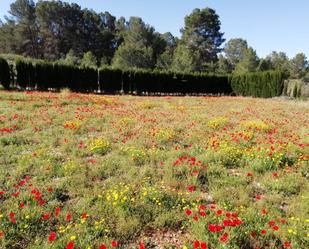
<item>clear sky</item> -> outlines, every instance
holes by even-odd
[[[174,35],[180,36],[179,30],[184,24],[184,17],[192,12],[193,8],[199,8],[210,7],[215,9],[220,17],[222,30],[225,34],[226,39],[239,37],[244,38],[248,41],[249,45],[253,47],[261,57],[267,55],[272,51],[283,51],[287,53],[289,57],[293,57],[297,52],[304,52],[309,58],[309,0],[204,0],[75,0],[67,2],[75,2],[79,4],[84,8],[93,9],[98,12],[108,11],[118,18],[121,16],[128,18],[131,16],[139,16],[147,23],[151,25],[158,31],[162,33],[169,31]],[[2,18],[7,12],[13,0],[0,0],[0,17]]]

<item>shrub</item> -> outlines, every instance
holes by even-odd
[[[0,57],[0,82],[3,86],[5,89],[9,89],[10,85],[10,69],[8,64],[6,60]]]
[[[230,77],[231,86],[233,90],[236,95],[246,96],[259,97],[267,98],[281,95],[283,88],[283,73],[276,71],[268,71],[266,72],[259,72],[243,74],[235,74]]]
[[[122,71],[118,69],[111,69],[104,67],[106,68],[101,68],[99,71],[100,91],[102,92],[109,93],[113,93],[120,92],[122,89]]]
[[[103,155],[107,153],[111,150],[111,145],[109,141],[105,139],[95,139],[91,141],[90,141],[87,147],[89,147],[89,150],[94,153],[101,154]]]

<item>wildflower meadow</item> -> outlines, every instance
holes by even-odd
[[[60,93],[40,92],[18,92],[0,91],[0,248],[59,249],[102,249],[107,248],[152,249],[169,248],[192,249],[281,249],[286,248],[309,249],[309,103],[305,101],[235,97],[157,97],[109,96],[73,93],[64,90]]]

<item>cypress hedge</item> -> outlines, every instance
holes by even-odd
[[[268,98],[281,95],[283,88],[284,77],[282,72],[278,71],[266,71],[264,72],[259,72],[243,74],[234,75],[230,76],[231,87],[236,95],[247,96],[257,97]]]
[[[91,68],[81,68],[74,66],[58,63],[52,63],[41,61],[37,61],[33,62],[18,59],[16,62],[17,80],[18,85],[23,89],[29,89],[48,90],[50,89],[59,90],[63,88],[68,88],[73,91],[78,92],[93,92],[98,90],[98,70]]]
[[[10,70],[8,62],[5,59],[1,58],[0,58],[0,82],[6,90],[10,88]]]
[[[139,70],[122,71],[118,69],[114,69],[106,67],[99,70],[100,86],[101,91],[105,93],[115,93],[123,91],[125,93],[130,93],[134,92],[137,94],[156,94],[160,93],[167,94],[197,94],[201,93],[208,94],[232,94],[232,89],[227,76],[223,76],[195,73],[189,74],[170,72]]]
[[[23,89],[30,88],[34,88],[35,84],[34,72],[34,68],[31,62],[26,60],[19,59],[18,58],[16,62],[17,80],[17,85]]]
[[[122,75],[122,71],[119,69],[110,69],[106,67],[99,69],[99,77],[100,87],[100,91],[106,93],[116,93],[121,91],[123,87],[122,86],[122,82],[123,80]]]
[[[275,71],[271,71],[241,74],[235,74],[230,76],[201,73],[185,73],[165,71],[131,70],[124,71],[107,67],[102,68],[98,70],[93,68],[82,68],[75,66],[58,63],[52,63],[41,61],[34,61],[18,59],[16,62],[17,82],[20,88],[25,89],[32,89],[47,90],[51,89],[58,90],[62,88],[68,88],[76,92],[93,92],[97,90],[101,92],[112,94],[123,92],[127,94],[135,93],[140,95],[147,94],[175,94],[179,95],[192,94],[221,94],[230,95],[234,93],[237,95],[268,98],[281,95],[283,88],[283,73]],[[5,60],[0,60],[0,72],[6,71],[6,80],[2,80],[5,74],[1,74],[1,80],[8,88],[9,84],[8,75],[9,70]]]

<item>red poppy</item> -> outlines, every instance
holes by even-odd
[[[139,249],[145,249],[145,246],[143,242],[141,240],[139,244]]]
[[[276,172],[273,172],[272,175],[274,178],[278,177],[280,175]]]
[[[15,215],[15,213],[11,211],[9,215],[12,219]]]
[[[66,221],[70,221],[72,217],[70,214],[67,214],[66,219]]]
[[[66,249],[73,249],[75,245],[73,241],[71,241],[66,245]]]
[[[200,244],[201,243],[197,240],[195,241],[194,242],[194,248],[199,248]]]
[[[100,249],[106,249],[107,248],[105,244],[101,244],[99,248]]]
[[[273,229],[276,231],[280,230],[279,229],[279,227],[275,225],[274,227],[273,225]]]
[[[190,185],[189,187],[188,185],[188,191],[190,192],[194,192],[196,188],[194,185]]]
[[[60,208],[58,206],[55,210],[55,217],[58,217],[60,213]]]
[[[4,237],[4,232],[2,231],[0,231],[0,238],[3,237]]]
[[[20,192],[16,192],[16,193],[11,194],[11,196],[17,198],[20,194]]]
[[[24,202],[21,202],[19,206],[22,210],[23,209],[25,205]]]
[[[255,196],[255,200],[257,201],[261,200],[263,196],[258,194]]]
[[[194,217],[193,215],[193,220],[197,221],[198,219],[199,218],[195,215]]]
[[[275,221],[272,220],[267,223],[271,226],[271,227],[275,225]]]
[[[231,215],[233,218],[237,218],[238,217],[237,213],[233,212],[232,211]]]
[[[206,206],[202,204],[202,205],[199,206],[200,211],[201,210],[205,210],[206,208]]]
[[[221,210],[217,210],[216,213],[218,216],[221,215],[222,215],[223,211]]]
[[[266,230],[262,230],[261,233],[262,234],[264,235],[268,232]]]
[[[112,248],[117,247],[118,244],[116,240],[115,242],[114,239],[111,243],[111,247],[114,247]]]
[[[53,193],[53,188],[51,187],[50,187],[46,190],[51,193],[52,191]]]
[[[186,210],[186,215],[189,216],[192,214],[192,211],[189,209]]]
[[[199,215],[203,217],[207,215],[206,214],[204,211],[200,211],[202,212],[199,212]]]
[[[207,249],[207,244],[204,242],[202,242],[201,245],[201,249]]]
[[[249,172],[245,175],[248,177],[252,177],[253,175],[253,173]]]
[[[49,220],[51,215],[50,214],[46,214],[42,216],[42,219],[45,220]]]
[[[82,219],[87,219],[88,216],[87,213],[83,213],[82,215]]]
[[[285,242],[284,242],[283,246],[287,248],[290,248],[291,246],[291,242],[287,242],[289,241]]]
[[[20,186],[24,185],[26,181],[27,180],[21,180],[19,183]]]
[[[40,193],[36,193],[35,198],[35,199],[39,201],[41,198],[41,197]]]
[[[228,227],[229,226],[233,226],[233,221],[229,220],[223,220],[223,226]]]
[[[228,238],[228,234],[226,233],[225,233],[220,237],[220,241],[224,243],[227,242]]]
[[[56,238],[56,233],[55,232],[51,232],[48,239],[50,241],[48,242],[53,242]]]
[[[208,226],[208,230],[211,232],[221,232],[222,230],[222,226],[220,225],[209,224]]]
[[[241,220],[237,219],[236,219],[232,221],[233,225],[231,226],[237,226],[243,224],[243,222]]]

